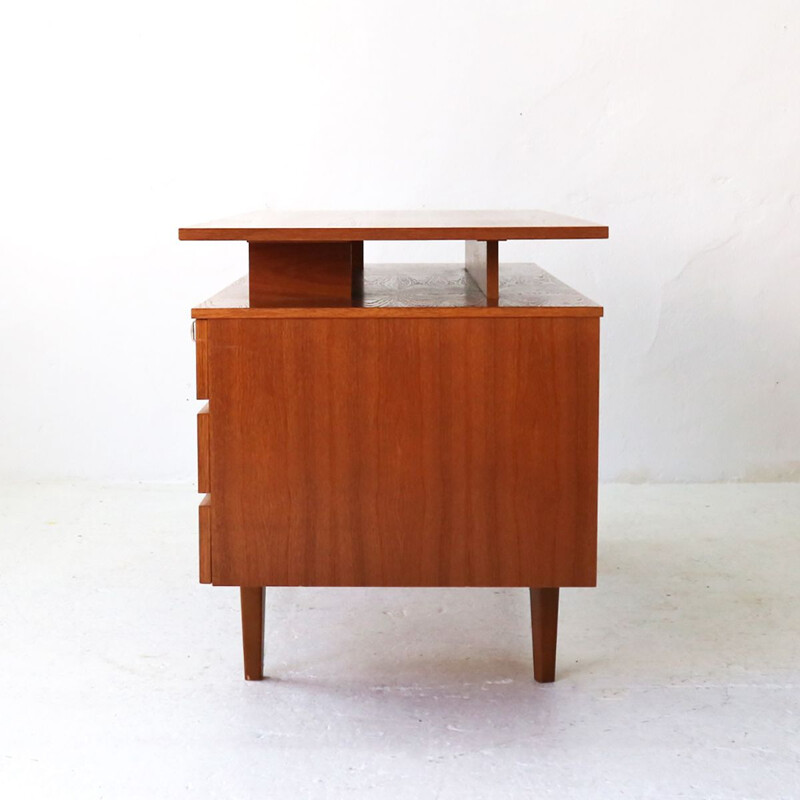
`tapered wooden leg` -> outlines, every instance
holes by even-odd
[[[559,588],[530,588],[530,595],[534,669],[534,677],[536,681],[542,683],[553,682],[555,678],[559,594]]]
[[[244,667],[246,680],[263,680],[264,623],[265,603],[265,587],[240,587]]]

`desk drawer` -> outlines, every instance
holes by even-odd
[[[211,556],[211,499],[210,495],[206,494],[199,507],[199,582],[208,584],[212,583]]]
[[[208,348],[208,320],[196,319],[194,325],[194,335],[196,347],[196,377],[197,399],[209,399],[208,382],[208,360],[207,356]]]
[[[206,403],[197,416],[198,478],[198,492],[204,494],[210,492],[210,423],[209,404]]]

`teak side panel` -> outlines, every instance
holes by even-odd
[[[536,586],[595,585],[596,561],[598,318],[514,319],[286,319],[208,319],[210,384],[214,387],[214,429],[211,445],[212,532],[215,585]]]

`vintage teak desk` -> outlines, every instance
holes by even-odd
[[[198,419],[201,582],[240,587],[246,679],[262,679],[265,591],[266,586],[530,587],[535,680],[554,681],[559,587],[596,585],[599,322],[603,309],[534,265],[499,265],[500,241],[516,239],[583,239],[608,237],[605,226],[538,211],[262,212],[180,229],[182,240],[243,240],[249,243],[249,275],[194,309],[198,398],[208,400]],[[364,242],[370,240],[465,240],[463,264],[364,268]]]

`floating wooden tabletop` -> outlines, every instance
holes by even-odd
[[[509,210],[505,211],[469,210],[341,211],[281,211],[262,210],[179,229],[179,240],[244,240],[254,242],[404,240],[497,240],[520,239],[608,239],[608,228],[588,221],[538,210]]]

